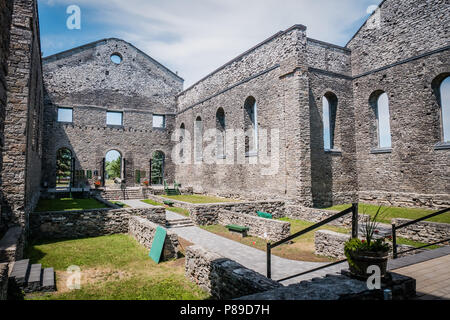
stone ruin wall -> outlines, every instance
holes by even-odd
[[[340,203],[353,203],[357,198],[357,178],[355,170],[356,163],[355,154],[353,97],[351,82],[351,50],[308,38],[308,67],[310,102],[310,128],[311,160],[311,192],[314,207],[325,207]],[[331,93],[337,97],[337,106],[334,136],[334,145],[330,151],[324,151],[323,104],[324,96]]]
[[[227,128],[244,130],[244,102],[249,95],[255,97],[258,105],[258,127],[265,129],[280,129],[280,163],[274,175],[261,174],[262,164],[251,164],[257,157],[246,158],[245,164],[230,166],[195,162],[195,156],[193,151],[189,164],[181,164],[177,169],[177,179],[193,186],[195,192],[203,192],[244,199],[270,199],[274,197],[293,200],[293,204],[326,206],[332,203],[351,202],[355,200],[357,187],[355,169],[355,157],[351,77],[351,50],[305,37],[306,29],[301,26],[296,26],[277,34],[228,63],[182,93],[178,98],[177,128],[184,124],[193,138],[195,121],[199,115],[202,119],[203,129],[215,128],[216,112],[219,107],[224,108]],[[338,95],[339,105],[336,128],[336,143],[340,153],[325,153],[323,147],[322,98],[327,91]],[[194,150],[194,138],[190,150]]]
[[[174,129],[175,115],[175,95],[181,91],[183,80],[130,44],[118,39],[107,39],[52,56],[44,59],[44,76],[46,91],[46,142],[44,147],[48,155],[45,159],[43,181],[54,187],[56,176],[56,151],[62,147],[68,147],[76,158],[76,170],[88,170],[102,172],[102,161],[108,151],[117,149],[127,161],[125,169],[128,186],[135,186],[135,170],[145,171],[147,179],[150,171],[150,160],[154,151],[162,151],[165,155],[165,178],[169,181],[173,181],[175,168],[171,160],[172,143],[169,136]],[[123,111],[123,126],[106,126],[106,111]],[[73,123],[57,122],[57,107],[73,108]],[[166,129],[161,129],[152,127],[153,114],[166,115]],[[121,63],[117,65],[110,60],[110,56],[115,53],[119,53],[123,59]],[[78,181],[79,185],[93,184],[93,180]]]
[[[4,146],[4,130],[5,112],[7,101],[7,83],[6,78],[8,71],[8,65],[7,63],[9,55],[9,49],[10,31],[13,7],[12,6],[12,2],[6,1],[2,1],[0,4],[0,169],[2,168],[3,156],[2,154]],[[0,206],[0,235],[2,235],[6,227],[2,219],[2,211]],[[2,203],[3,191],[0,194],[0,203]],[[0,187],[2,184],[2,180],[0,175]]]
[[[286,119],[283,111],[288,107],[285,102],[286,94],[294,94],[293,76],[280,80],[283,72],[288,73],[293,71],[299,56],[297,49],[305,46],[306,39],[304,26],[297,26],[283,33],[279,33],[241,55],[180,94],[178,100],[177,129],[183,124],[194,138],[194,124],[198,116],[202,117],[203,131],[216,128],[216,113],[219,107],[224,108],[226,129],[239,129],[244,131],[244,101],[251,96],[255,97],[258,107],[258,129],[280,129],[280,150],[284,150],[288,139],[294,143],[294,137],[288,136],[287,127],[294,131],[298,129],[298,125],[285,123],[291,120],[295,122],[298,118],[294,115],[299,113],[298,104],[293,102],[289,108],[297,110],[290,119]],[[258,157],[245,157],[244,149],[240,146],[240,154],[235,144],[233,158],[228,154],[225,164],[206,163],[207,146],[214,148],[215,142],[203,142],[203,163],[194,163],[194,154],[191,155],[190,163],[177,166],[177,178],[183,185],[192,185],[195,192],[208,193],[250,200],[263,200],[273,198],[285,197],[287,193],[297,192],[297,188],[290,188],[294,183],[294,176],[299,177],[298,169],[286,163],[287,156],[285,152],[280,152],[279,167],[275,169],[274,174],[263,175],[261,170],[268,169],[270,165],[260,163],[254,164]],[[299,153],[290,155],[289,159],[301,161]],[[292,176],[287,183],[286,170],[288,165]],[[194,150],[194,139],[192,138],[191,150]],[[269,151],[273,147],[269,141]],[[280,111],[274,113],[275,108]],[[265,153],[260,149],[260,154]],[[215,154],[213,149],[210,154]]]
[[[35,0],[12,1],[13,8],[12,21],[10,32],[10,40],[7,76],[6,75],[7,101],[5,113],[4,135],[2,141],[4,145],[3,149],[2,180],[2,216],[9,225],[20,225],[27,228],[29,215],[38,201],[40,192],[41,161],[42,155],[43,109],[43,96],[40,39],[39,34],[39,23],[37,13],[37,4]]]
[[[352,61],[353,89],[355,112],[355,131],[357,170],[360,202],[374,202],[400,206],[443,207],[450,205],[450,176],[447,171],[450,165],[449,149],[439,149],[435,146],[441,142],[440,108],[436,93],[436,79],[450,74],[449,30],[450,18],[448,14],[450,6],[447,0],[427,0],[421,1],[399,0],[401,1],[383,1],[380,12],[380,28],[372,28],[370,24],[364,25],[347,46],[352,52]],[[379,154],[371,152],[376,146],[376,130],[372,130],[375,119],[373,110],[369,107],[369,97],[377,90],[384,90],[389,96],[392,142],[392,152]]]

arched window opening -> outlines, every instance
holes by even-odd
[[[450,76],[447,76],[442,82],[439,88],[440,94],[441,117],[442,137],[444,143],[450,143]]]
[[[202,119],[199,115],[196,120],[195,123],[194,141],[195,153],[195,157],[196,161],[202,161],[203,155],[203,124]]]
[[[67,188],[72,186],[72,177],[73,167],[72,152],[67,148],[62,148],[57,151],[56,164],[56,188]]]
[[[257,111],[257,105],[256,101],[254,97],[248,97],[245,102],[244,107],[244,119],[245,141],[245,148],[246,156],[256,155],[258,151],[258,134]]]
[[[181,145],[179,155],[181,162],[184,162],[184,147],[185,129],[185,125],[183,122],[180,127],[180,139],[179,137],[180,147]]]
[[[110,187],[117,186],[123,178],[122,161],[122,156],[120,152],[116,150],[111,150],[106,153],[105,160],[105,186]]]
[[[216,117],[216,152],[217,158],[221,159],[225,158],[226,154],[226,146],[225,148],[226,141],[226,124],[225,113],[222,107],[217,110]]]
[[[389,99],[387,93],[380,91],[376,91],[371,95],[370,102],[371,105],[375,114],[375,126],[377,134],[376,143],[375,141],[376,148],[383,149],[390,149],[392,146],[391,137],[390,120]]]
[[[336,124],[337,104],[338,100],[335,94],[331,93],[328,93],[323,96],[322,100],[323,104],[323,125],[324,147],[325,150],[331,150],[335,149],[335,132]]]
[[[152,156],[151,167],[151,183],[154,185],[162,185],[164,180],[164,168],[165,156],[163,152],[159,151],[155,151]]]

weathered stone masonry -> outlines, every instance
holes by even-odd
[[[125,166],[127,186],[135,186],[134,170],[150,171],[150,160],[155,150],[165,153],[165,178],[172,183],[174,179],[195,191],[252,200],[287,200],[286,215],[299,216],[303,207],[322,206],[356,201],[377,202],[406,206],[444,207],[450,205],[449,145],[442,141],[441,108],[437,90],[441,81],[450,75],[449,2],[444,0],[385,0],[344,48],[308,37],[306,26],[296,25],[267,39],[213,72],[183,92],[181,78],[127,42],[117,39],[105,39],[45,58],[42,72],[37,8],[35,0],[3,1],[1,7],[0,70],[1,224],[22,225],[27,229],[28,217],[39,196],[40,184],[51,187],[55,185],[56,153],[60,147],[70,148],[75,158],[75,169],[101,173],[102,160],[109,150],[118,150],[127,161]],[[196,120],[201,119],[203,132],[217,126],[216,113],[221,107],[224,111],[226,129],[247,129],[248,123],[244,102],[252,96],[257,104],[257,125],[261,139],[268,130],[267,162],[262,161],[266,153],[264,141],[260,140],[258,152],[246,155],[235,147],[235,158],[228,154],[223,165],[206,163],[191,152],[191,160],[177,165],[171,157],[175,143],[170,136],[182,126],[193,137]],[[377,92],[386,92],[389,98],[392,150],[378,150],[376,120],[371,98]],[[335,95],[337,102],[333,150],[323,150],[323,96]],[[106,126],[106,111],[123,111],[123,126]],[[73,120],[70,124],[56,121],[58,107],[73,108]],[[166,129],[152,128],[153,114],[166,115]],[[89,186],[93,180],[77,179],[75,186]],[[111,54],[119,54],[123,61],[116,65],[110,60]],[[209,145],[205,141],[201,149],[206,153]],[[270,139],[274,132],[280,139]],[[279,150],[279,161],[273,158]],[[195,151],[193,138],[190,150]]]
[[[117,149],[126,160],[125,171],[127,185],[135,186],[135,170],[145,171],[147,179],[150,171],[150,160],[154,151],[162,151],[165,155],[165,178],[173,182],[175,170],[171,157],[172,143],[170,137],[174,127],[176,106],[175,95],[182,90],[183,80],[160,64],[127,42],[116,39],[106,39],[45,58],[44,63],[46,96],[45,105],[45,139],[44,148],[45,152],[43,181],[51,187],[55,187],[56,175],[56,151],[64,147],[70,149],[75,159],[75,170],[88,170],[102,174],[102,161],[108,151]],[[123,112],[123,126],[110,126],[106,124],[106,111],[116,111]],[[57,122],[57,107],[73,108],[73,123]],[[152,127],[152,114],[166,115],[166,129],[161,129]],[[93,180],[78,180],[74,182],[76,186],[92,185]],[[118,64],[113,63],[110,58],[115,53],[122,57],[122,62]]]
[[[10,1],[13,5],[7,74],[6,78],[7,94],[4,128],[1,180],[2,198],[2,217],[8,225],[18,224],[27,228],[28,214],[32,211],[39,197],[40,187],[42,147],[43,105],[43,93],[39,25],[36,0],[22,0],[20,1]]]
[[[436,145],[441,142],[441,112],[436,93],[435,79],[450,75],[450,47],[449,16],[450,4],[444,0],[432,0],[412,1],[408,0],[392,1],[388,0],[381,3],[380,16],[380,28],[371,28],[367,22],[346,46],[352,50],[353,95],[355,112],[355,132],[358,186],[360,201],[384,202],[399,205],[440,207],[450,204],[450,177],[448,169],[450,165],[449,149],[437,150]],[[392,152],[379,154],[373,152],[375,131],[371,127],[374,114],[369,105],[369,96],[377,90],[384,90],[389,96],[392,143]]]
[[[3,158],[2,154],[4,146],[4,127],[5,113],[7,101],[7,83],[6,78],[8,70],[7,64],[9,55],[9,48],[10,32],[12,13],[12,1],[2,1],[0,4],[0,169],[2,166]],[[5,231],[6,225],[5,227],[2,218],[2,211],[0,207],[0,234]],[[3,191],[0,194],[0,203],[2,203]],[[2,190],[1,175],[0,176],[0,191]]]
[[[258,125],[268,129],[280,128],[280,160],[277,174],[269,176],[261,175],[262,164],[250,164],[250,158],[245,164],[231,165],[214,165],[203,163],[177,165],[177,180],[193,186],[195,191],[250,198],[284,197],[290,201],[290,210],[297,210],[291,205],[322,206],[353,201],[384,202],[392,205],[442,207],[450,204],[449,145],[442,144],[439,101],[436,92],[441,80],[450,75],[449,56],[449,3],[443,0],[401,1],[386,0],[369,20],[344,48],[307,38],[305,26],[295,26],[268,39],[215,71],[178,96],[177,129],[182,125],[193,134],[194,122],[200,115],[205,129],[214,127],[215,115],[219,107],[225,110],[227,128],[242,129],[244,125],[244,102],[250,95],[256,99],[258,106]],[[382,90],[389,95],[392,139],[392,150],[377,150],[375,116],[369,100],[373,93]],[[322,99],[328,92],[338,97],[333,150],[325,151],[323,144]],[[380,14],[379,26],[371,23]]]

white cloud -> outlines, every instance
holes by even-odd
[[[378,4],[380,0],[252,0],[98,0],[44,0],[53,4],[76,4],[89,10],[96,10],[95,21],[107,25],[112,33],[133,44],[171,69],[178,72],[186,80],[185,88],[236,56],[268,37],[295,24],[305,24],[308,28],[308,37],[343,45],[349,40],[348,28],[356,21],[365,16],[369,5]]]

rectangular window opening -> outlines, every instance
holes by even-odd
[[[153,128],[165,128],[166,125],[165,120],[165,116],[163,115],[153,115]]]
[[[123,124],[123,113],[121,112],[109,112],[108,110],[107,115],[107,125],[122,126]]]
[[[73,109],[69,108],[58,108],[57,113],[57,121],[59,122],[72,123],[73,121]]]

